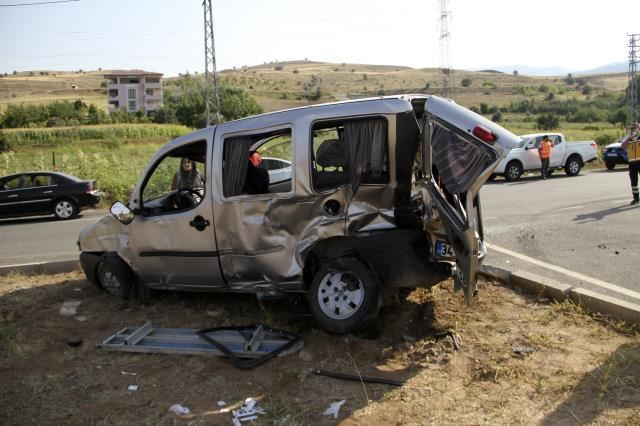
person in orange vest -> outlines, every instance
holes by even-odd
[[[541,177],[546,180],[548,175],[548,171],[551,155],[551,151],[553,144],[549,138],[548,135],[544,135],[538,149],[539,156],[541,161]]]
[[[627,149],[628,153],[629,169],[629,175],[631,183],[632,194],[633,198],[630,205],[634,205],[640,203],[640,197],[638,185],[638,175],[640,172],[640,123],[634,123],[631,127],[630,131],[624,139],[621,145],[622,149]]]

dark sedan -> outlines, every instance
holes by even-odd
[[[628,164],[628,160],[627,151],[621,147],[622,143],[618,142],[605,146],[602,150],[602,158],[605,163],[606,167],[610,170],[614,169],[617,164]]]
[[[74,218],[81,210],[96,206],[102,197],[97,189],[96,181],[84,180],[63,173],[53,172],[26,172],[0,177],[0,218],[53,214],[57,218],[62,220]]]

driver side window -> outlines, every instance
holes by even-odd
[[[200,204],[204,198],[206,177],[205,169],[206,149],[206,142],[202,141],[177,148],[166,155],[158,162],[150,173],[142,190],[141,203],[144,215],[155,215],[185,211],[193,208]]]

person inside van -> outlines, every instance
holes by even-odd
[[[259,153],[255,151],[249,151],[249,161],[247,169],[247,173],[243,190],[244,193],[249,194],[263,194],[269,192],[269,176],[268,171],[261,167],[262,159]]]
[[[204,188],[204,182],[197,169],[196,163],[192,160],[188,158],[182,158],[180,169],[174,176],[171,185],[171,190],[191,188]]]

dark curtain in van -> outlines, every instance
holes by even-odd
[[[386,145],[386,123],[384,119],[381,118],[358,120],[344,122],[344,140],[348,147],[350,165],[349,170],[350,181],[354,190],[358,187],[362,179],[362,174],[367,173],[373,177],[380,177],[384,171],[384,164]]]
[[[468,190],[477,177],[493,162],[488,152],[461,138],[451,131],[436,125],[432,135],[432,160],[437,169],[440,178],[445,188],[452,194],[461,193]]]
[[[237,196],[241,194],[244,186],[247,173],[249,153],[249,150],[252,143],[250,136],[239,136],[226,139],[224,142],[223,165],[223,192],[225,197]]]

